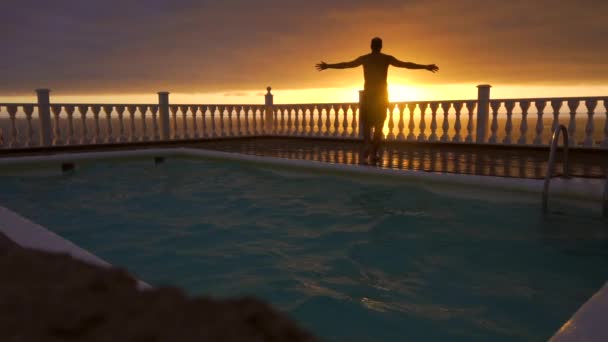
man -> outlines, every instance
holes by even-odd
[[[322,62],[316,65],[317,70],[321,71],[330,68],[337,69],[354,68],[362,65],[364,70],[364,78],[365,82],[362,102],[360,110],[360,116],[363,132],[364,143],[365,147],[361,154],[362,163],[367,163],[367,160],[371,153],[372,158],[371,162],[375,163],[379,158],[377,154],[382,141],[382,133],[388,105],[388,100],[387,77],[389,65],[401,68],[414,69],[424,69],[432,72],[436,72],[440,69],[434,64],[424,65],[401,61],[392,56],[381,53],[382,45],[382,40],[377,37],[372,39],[371,44],[371,53],[360,57],[350,62],[346,62],[333,64]],[[369,146],[370,140],[372,140],[371,152]],[[373,141],[372,138],[372,128],[373,130]]]

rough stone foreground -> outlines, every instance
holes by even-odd
[[[135,342],[178,341],[316,341],[316,338],[267,304],[254,298],[246,298],[222,300],[207,298],[189,298],[180,289],[164,288],[142,291],[136,290],[136,281],[124,271],[119,269],[104,269],[84,263],[64,254],[55,254],[20,248],[0,233],[0,341],[6,342],[19,341],[131,341]]]

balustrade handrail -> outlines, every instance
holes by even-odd
[[[554,130],[552,137],[550,154],[548,162],[547,171],[544,182],[542,197],[542,207],[543,213],[547,213],[548,201],[548,197],[549,185],[551,180],[553,176],[553,172],[557,147],[559,141],[560,133],[562,133],[563,140],[564,156],[563,169],[562,174],[562,178],[569,178],[568,151],[569,144],[568,137],[568,132],[567,128],[563,125],[559,125],[559,127]]]
[[[581,101],[594,100],[599,101],[608,98],[608,96],[576,96],[572,97],[542,97],[520,98],[492,98],[492,101],[503,102],[510,101],[514,102],[527,101],[553,101],[560,100],[564,101],[575,100]]]

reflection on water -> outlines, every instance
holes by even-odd
[[[463,148],[433,145],[409,145],[389,142],[384,149],[381,162],[376,166],[384,168],[449,173],[456,173],[504,177],[534,178],[539,179],[544,178],[547,168],[548,152],[523,149],[505,149]],[[356,142],[321,141],[277,139],[208,142],[199,145],[204,148],[255,155],[345,164],[358,164],[361,144]],[[570,174],[579,177],[605,177],[608,169],[608,160],[598,155],[584,155],[582,151],[577,156],[575,151],[571,151],[569,159],[570,165]],[[560,153],[558,154],[553,175],[561,175],[563,166]]]

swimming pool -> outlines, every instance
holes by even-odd
[[[10,208],[115,264],[127,267],[134,275],[155,286],[169,284],[184,287],[190,294],[224,296],[254,294],[275,304],[320,336],[340,340],[540,340],[549,338],[605,281],[608,262],[608,234],[597,207],[572,206],[552,201],[552,216],[541,217],[539,198],[493,193],[470,197],[471,188],[453,188],[446,194],[420,184],[279,168],[240,162],[182,158],[171,158],[157,166],[149,159],[80,163],[75,172],[66,174],[41,166],[31,173],[9,172],[1,176],[0,204]]]

